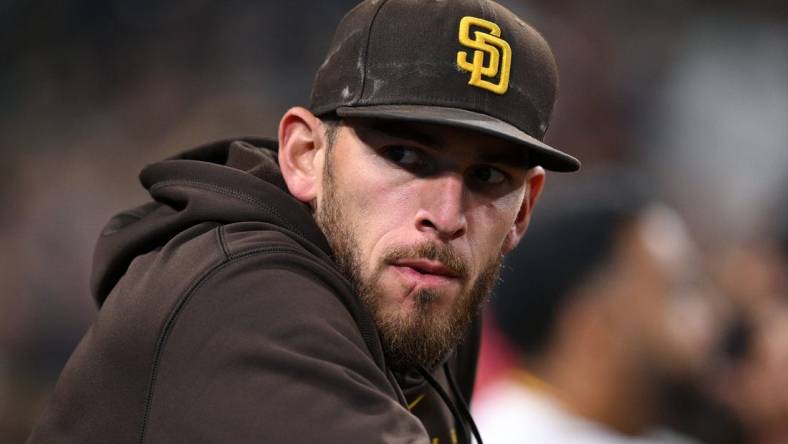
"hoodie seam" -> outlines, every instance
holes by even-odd
[[[242,192],[230,188],[193,180],[170,180],[160,182],[150,187],[151,192],[174,186],[188,186],[205,190],[211,191],[237,199],[263,209],[278,218],[278,224],[283,226],[303,237],[307,237],[301,230],[289,223],[287,221],[278,210],[262,201]]]
[[[225,260],[230,259],[230,254],[228,246],[226,242],[225,235],[225,225],[221,225],[217,230],[217,239],[220,248],[223,253]]]
[[[378,16],[388,0],[383,0],[375,12],[371,20],[367,31],[366,42],[363,49],[363,60],[364,68],[360,91],[359,95],[355,101],[355,104],[361,103],[365,100],[364,95],[367,85],[367,78],[369,74],[369,47],[372,39],[373,29]]]
[[[172,308],[159,335],[154,353],[153,362],[148,384],[143,417],[143,421],[140,432],[139,443],[144,443],[147,429],[147,424],[152,406],[159,365],[163,355],[163,351],[172,330],[180,314],[185,308],[192,296],[196,292],[217,273],[226,267],[248,257],[270,253],[298,253],[295,249],[283,247],[267,247],[228,257],[201,274]]]

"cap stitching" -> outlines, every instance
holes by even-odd
[[[362,75],[360,91],[353,104],[361,102],[364,96],[366,85],[366,80],[368,76],[368,54],[373,28],[378,15],[388,0],[383,0],[378,7],[370,21],[367,36],[367,41],[364,47],[362,57],[364,66],[364,70]]]

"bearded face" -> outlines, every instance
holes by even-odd
[[[387,361],[392,368],[405,369],[417,366],[431,367],[438,363],[457,344],[495,285],[503,257],[500,245],[476,273],[451,246],[437,240],[425,240],[387,246],[373,263],[365,263],[362,256],[363,246],[359,233],[364,222],[347,209],[353,206],[345,200],[351,198],[335,181],[330,152],[323,175],[323,187],[326,196],[316,212],[316,221],[328,239],[341,272],[350,280],[363,304],[372,315],[380,332]],[[450,277],[445,280],[457,281],[459,288],[455,293],[441,285],[414,287],[404,300],[392,292],[392,288],[384,282],[389,267],[408,262],[422,261],[439,264],[437,274]]]
[[[434,366],[457,344],[496,282],[503,254],[515,246],[525,231],[533,202],[541,187],[544,171],[540,168],[529,168],[523,148],[490,136],[443,126],[385,121],[353,120],[341,125],[324,150],[309,151],[303,177],[315,177],[314,188],[299,188],[314,208],[316,221],[329,241],[339,268],[355,287],[360,300],[373,316],[381,335],[388,364],[397,369]],[[529,192],[533,186],[537,191],[533,196]]]
[[[324,184],[327,189],[332,190],[317,215],[317,220],[332,246],[337,264],[344,275],[351,281],[361,301],[372,315],[382,337],[384,353],[390,366],[395,369],[405,369],[417,366],[431,367],[438,363],[460,340],[464,332],[480,309],[497,280],[502,258],[500,253],[492,257],[479,274],[472,279],[468,275],[468,267],[448,245],[426,241],[413,245],[391,246],[370,273],[363,273],[360,244],[355,235],[355,223],[343,217],[341,195],[332,182],[331,175],[327,173]],[[461,279],[467,283],[447,308],[437,302],[444,296],[437,288],[421,288],[413,293],[409,309],[385,303],[391,299],[382,280],[388,264],[411,258],[419,258],[442,263]]]

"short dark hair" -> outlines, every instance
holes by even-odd
[[[608,167],[601,170],[585,172],[574,181],[546,196],[541,200],[545,203],[536,212],[521,245],[506,258],[499,284],[492,298],[491,308],[501,330],[524,356],[537,356],[545,351],[551,342],[555,323],[562,308],[569,304],[574,289],[588,282],[601,269],[608,266],[613,255],[618,233],[652,202],[657,198],[641,175],[619,167]]]

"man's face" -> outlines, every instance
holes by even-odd
[[[523,150],[494,138],[463,131],[430,125],[352,121],[339,129],[335,145],[326,156],[321,188],[316,201],[316,219],[331,243],[340,267],[356,286],[360,297],[374,317],[381,332],[388,360],[394,368],[434,365],[455,345],[495,283],[502,255],[517,243],[512,228],[530,212],[526,198],[528,179],[537,173],[527,169]]]

